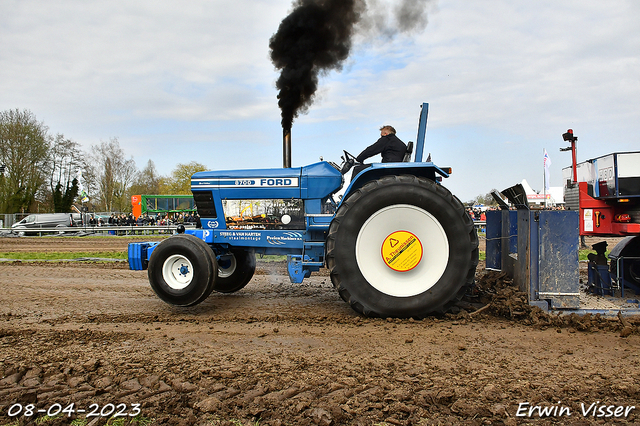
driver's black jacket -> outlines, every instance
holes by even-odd
[[[361,163],[366,159],[378,154],[382,154],[382,163],[393,162],[402,162],[406,149],[406,145],[394,134],[388,134],[390,135],[383,136],[376,142],[365,149],[357,156],[356,160]]]

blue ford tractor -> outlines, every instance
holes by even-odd
[[[298,168],[266,169],[198,172],[191,177],[191,188],[203,228],[184,230],[159,243],[130,243],[129,248],[129,268],[136,270],[148,269],[150,285],[158,297],[169,304],[187,307],[203,302],[212,292],[230,293],[240,290],[250,282],[256,267],[256,255],[286,255],[290,282],[298,283],[323,267],[327,267],[334,286],[344,301],[361,314],[372,317],[422,317],[448,311],[473,283],[478,257],[478,238],[471,219],[461,202],[439,182],[452,171],[422,160],[428,111],[426,102],[421,109],[415,153],[409,141],[404,162],[373,164],[353,177],[341,197],[337,195],[344,185],[344,174],[355,164],[355,158],[345,150],[342,166],[324,161]]]

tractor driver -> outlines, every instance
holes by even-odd
[[[381,154],[382,158],[382,163],[393,162],[402,162],[407,148],[405,144],[396,135],[396,131],[391,125],[386,125],[380,128],[381,137],[373,144],[364,149],[356,158],[356,162],[360,163],[369,158],[378,154]],[[361,171],[370,166],[370,164],[358,164],[354,169],[352,176],[356,176]]]

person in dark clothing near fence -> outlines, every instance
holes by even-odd
[[[402,162],[406,151],[407,147],[396,135],[396,131],[391,125],[386,125],[380,128],[381,137],[373,144],[364,149],[356,158],[357,163],[363,163],[363,161],[380,153],[382,157],[382,163],[395,162]],[[354,169],[353,174],[354,177],[360,172],[370,166],[370,164],[357,164]]]

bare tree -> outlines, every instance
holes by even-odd
[[[47,126],[42,122],[38,122],[35,116],[31,111],[14,109],[0,112],[0,163],[6,166],[0,189],[0,209],[7,213],[14,213],[22,211],[28,211],[35,206],[37,194],[44,188],[46,180],[46,166],[50,148]]]
[[[66,212],[68,211],[73,200],[77,194],[79,182],[72,183],[77,177],[78,171],[85,169],[85,156],[78,143],[66,138],[61,134],[57,134],[53,141],[48,164],[49,166],[49,188],[51,192],[55,211]]]
[[[160,187],[161,177],[157,173],[154,162],[150,159],[144,169],[137,173],[133,184],[130,189],[130,195],[143,194],[160,194]]]
[[[133,158],[125,159],[124,152],[120,146],[117,138],[112,138],[107,142],[101,142],[101,144],[92,148],[93,152],[93,169],[91,172],[94,176],[97,192],[96,196],[97,202],[104,211],[110,212],[117,211],[121,212],[130,211],[131,204],[127,196],[128,190],[136,174],[136,166]]]
[[[85,155],[78,143],[66,138],[61,134],[57,134],[53,141],[52,147],[49,159],[49,172],[50,174],[49,185],[52,190],[58,182],[64,187],[67,187],[76,176],[78,170],[84,169],[85,163],[84,159]]]

